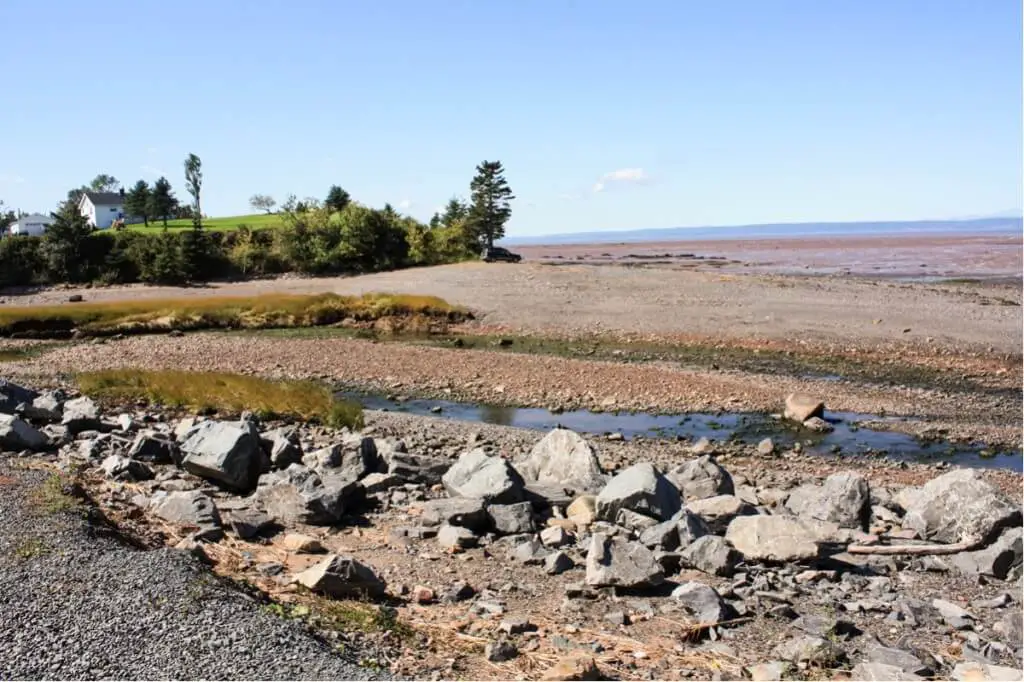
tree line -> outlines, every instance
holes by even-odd
[[[481,250],[503,237],[513,198],[501,163],[486,161],[477,166],[470,188],[470,201],[454,198],[426,224],[398,212],[389,203],[379,210],[359,203],[338,185],[330,187],[324,199],[288,197],[281,207],[283,227],[255,229],[244,226],[227,233],[203,229],[201,208],[202,170],[200,158],[192,154],[185,162],[185,184],[192,201],[184,206],[174,196],[169,182],[163,177],[151,187],[141,180],[125,193],[125,211],[153,221],[187,211],[194,228],[178,232],[94,231],[77,207],[81,191],[117,191],[119,184],[113,176],[99,176],[88,186],[71,190],[44,236],[0,240],[0,286],[93,282],[108,284],[136,282],[182,284],[217,279],[264,276],[293,272],[315,275],[368,272],[455,262],[479,256]]]

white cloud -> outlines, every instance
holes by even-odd
[[[413,206],[413,202],[409,199],[403,199],[398,203],[398,207],[403,210],[408,210]]]
[[[642,168],[623,168],[604,174],[593,186],[592,191],[598,193],[607,189],[609,185],[620,184],[641,184],[651,179]]]

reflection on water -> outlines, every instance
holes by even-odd
[[[511,426],[515,425],[515,416],[517,408],[503,406],[485,405],[479,406],[480,417],[478,420],[484,423],[507,426]]]

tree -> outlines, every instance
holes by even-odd
[[[91,182],[89,186],[89,190],[95,192],[118,192],[121,186],[120,182],[113,176],[108,174],[98,174]]]
[[[139,216],[144,219],[144,223],[148,228],[148,222],[150,215],[151,202],[150,201],[152,194],[150,188],[145,180],[140,179],[125,196],[125,202],[124,207],[127,214],[131,216]]]
[[[185,178],[187,190],[193,199],[193,216],[192,214],[193,227],[197,230],[202,229],[202,218],[200,197],[202,181],[202,169],[201,160],[196,154],[190,154],[185,161]]]
[[[44,236],[43,252],[47,268],[51,281],[65,281],[74,282],[84,280],[85,250],[85,243],[93,230],[86,217],[82,215],[75,203],[68,201],[63,203],[57,212],[53,214],[54,221],[47,229]]]
[[[18,215],[14,210],[6,209],[2,200],[0,200],[0,235],[5,234],[9,226],[17,219]]]
[[[154,219],[158,217],[162,218],[163,223],[166,228],[168,217],[174,215],[178,205],[178,200],[173,196],[171,185],[165,177],[160,177],[155,183],[149,197],[149,202],[147,210],[147,214]]]
[[[332,212],[339,212],[345,209],[351,202],[351,198],[348,192],[337,185],[332,185],[323,204]]]
[[[501,239],[504,235],[504,227],[511,214],[510,202],[515,199],[504,176],[504,170],[500,161],[483,161],[476,169],[476,174],[471,183],[472,203],[469,213],[469,222],[480,246],[492,247],[495,240]]]
[[[469,217],[469,206],[463,201],[457,197],[452,197],[446,205],[443,214],[439,215],[440,224],[446,227],[450,227]]]
[[[276,205],[276,201],[269,195],[255,194],[250,198],[249,202],[254,211],[264,211],[268,214],[272,213],[273,209]]]

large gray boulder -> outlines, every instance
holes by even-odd
[[[374,439],[353,433],[341,442],[308,454],[302,458],[302,463],[311,468],[326,470],[330,469],[334,473],[351,480],[358,480],[373,472],[384,471],[382,463],[377,451]]]
[[[794,514],[815,519],[837,523],[842,527],[849,528],[865,529],[870,519],[870,491],[868,481],[860,474],[849,472],[841,472],[829,475],[821,486],[810,484],[802,485],[791,492],[785,503],[786,508]]]
[[[129,458],[156,464],[163,464],[180,463],[181,459],[180,449],[177,443],[169,437],[153,433],[142,432],[137,435],[130,448],[128,454]]]
[[[532,505],[529,501],[506,505],[491,505],[487,508],[487,512],[490,517],[493,529],[500,534],[507,535],[531,533],[537,529],[534,522]]]
[[[61,422],[71,433],[76,434],[88,430],[99,429],[101,425],[99,407],[94,401],[86,396],[81,397],[65,402],[63,408],[63,413]]]
[[[31,404],[40,395],[35,391],[13,383],[6,379],[0,378],[0,413],[9,414],[14,414],[19,405],[26,404]]]
[[[793,393],[788,395],[785,401],[785,405],[784,416],[786,419],[802,423],[814,417],[822,418],[824,415],[825,403],[809,395],[798,393]]]
[[[297,575],[295,580],[312,591],[334,598],[349,598],[380,597],[385,593],[386,584],[372,569],[351,557],[332,554],[319,563]]]
[[[223,538],[222,522],[219,512],[212,498],[199,491],[183,491],[163,494],[154,498],[151,503],[151,511],[158,517],[173,524],[195,528],[200,538],[215,541]]]
[[[293,426],[286,426],[260,433],[260,442],[269,459],[270,466],[274,469],[284,469],[293,464],[302,462],[303,453],[299,438],[298,430]]]
[[[491,522],[485,502],[478,498],[442,498],[424,502],[420,522],[427,526],[450,525],[463,527],[483,533],[487,529]]]
[[[254,501],[271,516],[283,524],[331,525],[340,521],[348,509],[362,501],[363,497],[363,488],[358,482],[336,477],[323,476],[299,464],[292,464],[284,471],[264,476],[254,495]]]
[[[820,536],[817,530],[797,517],[756,515],[735,517],[729,524],[725,537],[730,543],[747,561],[792,562],[809,560],[817,557],[820,549]]]
[[[535,482],[570,489],[576,492],[595,492],[603,486],[605,481],[595,449],[580,435],[568,429],[556,428],[550,432],[535,445],[529,454],[515,463],[516,468],[527,482]]]
[[[24,416],[33,420],[52,422],[57,422],[62,420],[65,397],[63,391],[58,390],[54,391],[47,391],[33,399],[31,403],[24,403],[18,407],[18,411]]]
[[[1011,572],[1018,571],[1024,559],[1024,548],[1021,543],[1024,538],[1024,529],[1017,527],[1003,530],[997,539],[988,546],[975,551],[958,553],[949,557],[950,562],[963,574],[972,577],[981,575],[1001,579],[1005,579],[1011,576]]]
[[[941,543],[952,543],[975,538],[992,540],[1002,528],[1022,525],[1020,502],[1012,503],[974,469],[960,469],[939,476],[922,486],[920,493],[909,497],[903,525],[918,531],[923,538]]]
[[[258,433],[250,423],[207,421],[199,424],[191,430],[181,445],[183,468],[196,475],[219,483],[231,489],[241,492],[247,492],[255,488],[260,473],[266,469],[265,455],[259,445]]]
[[[601,533],[594,533],[591,537],[586,556],[586,584],[593,586],[612,586],[628,588],[657,586],[664,581],[664,571],[652,552],[640,543],[606,535]]]
[[[128,481],[140,481],[152,479],[154,475],[152,470],[143,462],[119,455],[113,454],[105,458],[100,466],[107,478]]]
[[[753,515],[758,512],[754,506],[734,495],[720,495],[687,502],[686,509],[701,518],[714,533],[724,533],[730,522],[738,516]]]
[[[682,502],[678,489],[655,467],[649,463],[638,463],[624,470],[612,478],[596,497],[596,514],[598,519],[614,523],[620,509],[625,509],[645,515],[660,521],[668,520],[682,508]]]
[[[671,595],[690,614],[700,623],[706,625],[715,624],[728,619],[731,613],[729,607],[714,588],[696,581],[689,581],[681,584],[674,589]]]
[[[0,450],[17,451],[28,449],[33,450],[41,450],[47,447],[48,441],[47,437],[19,417],[12,414],[0,413]]]
[[[731,495],[735,493],[735,487],[731,476],[728,471],[719,465],[711,455],[704,455],[693,460],[686,462],[667,475],[680,491],[685,502],[722,495]]]
[[[525,490],[523,478],[507,461],[498,456],[491,456],[481,449],[475,449],[461,455],[442,477],[442,483],[450,496],[482,499],[491,504],[508,504],[525,501]]]
[[[680,555],[683,565],[709,574],[727,577],[733,575],[735,569],[741,558],[740,554],[723,538],[715,535],[706,535],[693,542],[681,551]]]
[[[427,485],[433,485],[441,482],[443,476],[451,464],[450,459],[413,454],[404,452],[394,451],[385,456],[387,467],[387,473],[396,475],[409,482]]]

